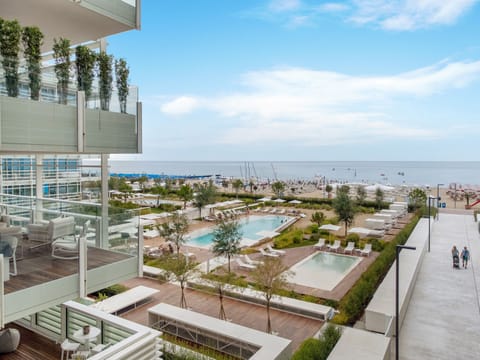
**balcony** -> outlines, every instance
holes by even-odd
[[[0,320],[6,323],[17,320],[31,314],[98,290],[128,279],[138,276],[139,264],[144,260],[139,258],[139,223],[138,212],[120,209],[108,208],[108,219],[102,218],[100,205],[94,203],[78,202],[0,194],[0,204],[10,219],[10,227],[15,227],[15,235],[20,241],[16,251],[17,267],[17,275],[9,275],[9,279],[3,282],[3,300],[4,312]],[[78,235],[86,222],[90,224],[84,231],[80,244],[86,244],[85,251],[80,251],[77,257],[75,253],[73,258],[63,259],[52,256],[52,246],[48,243],[43,243],[34,238],[27,238],[28,223],[42,224],[60,216],[66,216],[75,218],[75,231]],[[73,236],[65,236],[66,240],[76,241]],[[3,278],[8,278],[4,269],[2,269]],[[10,264],[11,272],[14,264]]]

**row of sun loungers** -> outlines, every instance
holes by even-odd
[[[235,260],[239,267],[246,270],[250,270],[254,269],[259,265],[264,263],[260,260],[254,260],[250,258],[246,253],[245,255],[241,255],[241,257],[237,257]],[[269,244],[266,249],[260,248],[260,253],[265,257],[279,257],[284,255],[287,253],[283,250],[273,249]]]
[[[218,212],[217,212],[215,216],[209,215],[205,216],[203,219],[206,221],[210,221],[214,222],[219,220],[223,220],[234,219],[241,215],[243,213],[234,209],[229,209],[231,210],[226,210]]]
[[[314,246],[315,249],[322,250],[326,248],[330,251],[338,252],[343,249],[343,253],[345,254],[349,253],[353,255],[356,252],[361,255],[369,256],[372,251],[372,245],[370,244],[365,245],[364,249],[355,249],[355,242],[349,242],[345,248],[342,248],[340,240],[335,240],[333,245],[328,244],[327,246],[325,243],[325,239],[321,238]]]

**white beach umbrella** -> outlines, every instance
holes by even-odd
[[[383,191],[392,191],[395,189],[394,187],[381,184],[377,184],[379,183],[376,184],[367,186],[364,188],[368,191],[375,191],[378,189],[382,190]]]
[[[286,200],[278,198],[279,199],[275,199],[274,202],[281,203],[287,202],[286,201]]]
[[[338,231],[341,227],[337,225],[329,224],[325,224],[319,227],[319,229],[323,230],[334,231]]]
[[[267,197],[263,197],[263,198],[257,200],[258,202],[267,201],[271,201],[271,198]]]
[[[288,202],[291,204],[301,204],[302,202],[298,200],[292,200]]]

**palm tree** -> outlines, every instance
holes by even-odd
[[[167,240],[175,243],[177,251],[177,256],[179,256],[180,248],[186,241],[185,235],[187,234],[189,225],[187,216],[176,212],[171,216],[169,221],[158,226],[157,228],[162,236]]]
[[[357,197],[356,199],[358,204],[360,205],[365,201],[367,194],[365,189],[366,188],[362,186],[358,186],[357,189]]]
[[[160,199],[165,197],[168,193],[167,189],[164,187],[159,185],[157,186],[156,186],[151,189],[151,193],[157,195],[156,203],[156,207],[159,207],[160,203]]]
[[[186,204],[187,202],[192,200],[193,198],[193,190],[191,186],[187,184],[185,184],[181,186],[177,193],[178,196],[183,200],[184,204],[183,208],[185,209],[186,208]]]
[[[375,192],[375,202],[376,204],[378,209],[381,209],[384,198],[384,192],[378,187]]]
[[[288,286],[287,277],[293,272],[287,271],[288,267],[281,262],[283,261],[279,258],[266,257],[261,264],[257,265],[256,269],[253,270],[251,274],[256,284],[260,289],[262,291],[266,301],[267,319],[267,333],[271,333],[270,305],[272,296],[280,290],[285,288]]]
[[[278,181],[275,181],[271,186],[272,191],[273,191],[277,198],[281,196],[285,190],[285,186],[282,182]]]
[[[236,194],[237,200],[238,198],[238,193],[239,191],[244,185],[241,179],[235,179],[232,184],[233,189],[234,188]]]
[[[228,273],[232,272],[231,271],[230,262],[231,257],[239,253],[241,249],[240,248],[240,241],[242,238],[242,234],[240,230],[240,226],[238,222],[232,221],[228,222],[223,220],[218,223],[216,228],[213,233],[212,251],[215,255],[220,256],[226,256],[228,260]]]
[[[327,192],[329,200],[331,197],[331,192],[333,191],[333,187],[329,184],[327,184],[325,188],[326,193]]]
[[[311,221],[319,225],[317,226],[321,226],[322,224],[325,220],[325,214],[319,210],[311,215]]]

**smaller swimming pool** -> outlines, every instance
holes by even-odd
[[[251,215],[239,221],[240,229],[242,235],[241,246],[251,246],[260,240],[266,237],[268,233],[276,230],[284,226],[289,222],[294,220],[294,218],[287,216],[272,215],[264,216]],[[207,229],[200,230],[190,233],[188,236],[189,238],[186,244],[187,246],[208,247],[213,243],[213,228],[209,228]]]
[[[289,281],[296,284],[329,291],[333,290],[344,277],[360,263],[361,258],[353,256],[329,253],[325,252],[318,252],[295,264],[290,270],[296,273],[288,279]]]

